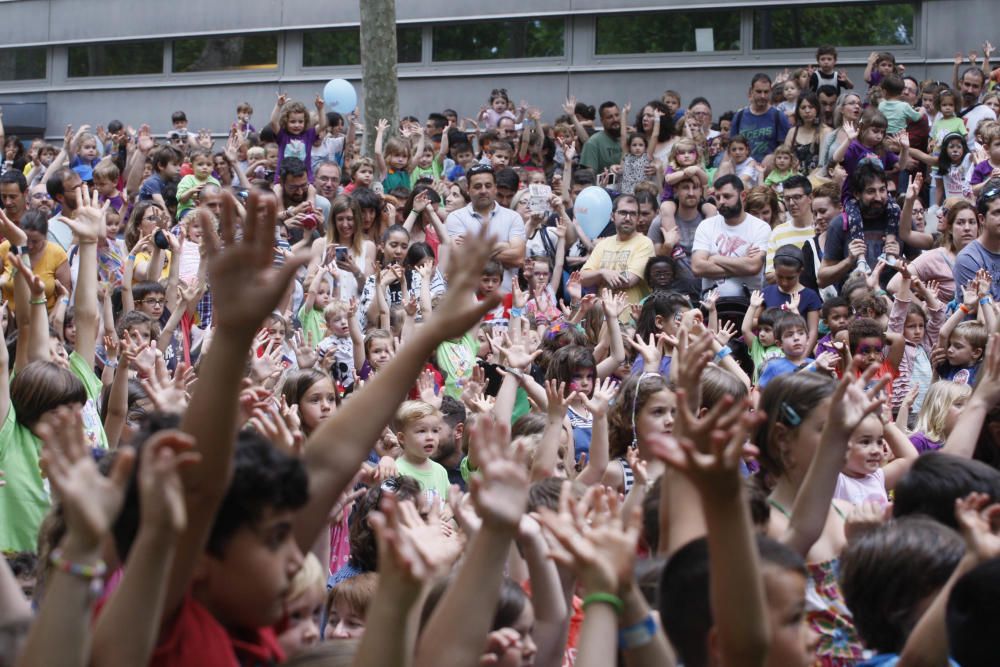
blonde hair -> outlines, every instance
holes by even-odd
[[[797,157],[794,151],[789,147],[783,144],[774,149],[773,156],[782,155],[788,155],[791,159],[790,169],[795,170],[798,163]]]
[[[440,411],[436,408],[423,400],[407,400],[401,404],[396,413],[394,420],[397,430],[402,430],[408,425],[420,419],[431,416],[441,416]]]
[[[670,165],[676,169],[679,166],[676,161],[677,154],[682,148],[696,151],[699,165],[703,162],[701,150],[697,143],[686,137],[682,137],[675,142],[670,151],[668,161]]]
[[[326,608],[328,615],[333,609],[334,605],[338,602],[344,603],[361,616],[366,616],[368,607],[375,594],[378,583],[378,574],[374,572],[366,572],[340,582],[328,592]]]
[[[265,159],[266,155],[266,149],[262,146],[252,146],[247,151],[247,157],[249,161],[253,161]]]
[[[301,567],[292,579],[286,599],[290,601],[301,597],[310,591],[325,591],[326,580],[321,563],[313,553],[307,553]]]
[[[93,169],[93,178],[116,183],[116,185],[120,175],[120,170],[113,162],[107,161],[102,161]]]
[[[367,167],[374,171],[375,165],[372,158],[366,156],[355,159],[351,165],[350,170],[350,177],[353,179],[359,170],[363,167]]]
[[[915,432],[923,433],[928,439],[937,442],[942,442],[946,439],[945,423],[949,410],[958,401],[968,399],[972,392],[970,385],[947,381],[938,381],[931,384],[924,398],[916,423]]]
[[[405,155],[408,159],[411,155],[411,146],[409,141],[399,137],[390,137],[386,143],[383,152],[384,157],[388,157],[396,155]]]
[[[344,301],[337,299],[333,299],[325,307],[323,311],[324,319],[328,321],[333,317],[348,313],[349,309],[349,305]]]

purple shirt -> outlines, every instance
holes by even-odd
[[[876,163],[885,171],[891,170],[898,161],[898,156],[892,152],[886,151],[884,156],[880,156],[871,149],[865,146],[855,138],[846,150],[843,161],[843,165],[848,177],[844,182],[842,189],[842,196],[844,200],[851,196],[850,187],[851,177],[863,161],[870,161]]]
[[[975,185],[983,182],[989,180],[991,174],[994,168],[988,159],[977,164],[972,170],[970,178],[970,185]]]
[[[305,164],[308,180],[311,184],[313,178],[311,160],[311,151],[317,137],[317,130],[313,127],[309,127],[301,135],[292,135],[282,128],[277,134],[279,149],[277,164],[274,179],[275,184],[280,181],[281,161],[287,157],[293,157],[301,159]]]
[[[931,440],[924,434],[919,432],[911,434],[909,438],[911,443],[921,454],[938,450],[945,444],[945,443]]]

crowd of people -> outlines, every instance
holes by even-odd
[[[642,106],[569,100],[553,123],[500,87],[472,118],[448,109],[364,128],[358,120],[280,95],[260,130],[243,102],[222,146],[176,111],[165,137],[112,120],[103,127],[68,127],[62,147],[5,136],[0,219],[4,346],[0,346],[0,548],[0,665],[69,665],[644,666],[993,665],[1000,562],[1000,94],[989,45],[955,59],[953,82],[916,81],[890,53],[873,53],[857,85],[838,67],[835,47],[821,46],[809,67],[751,77],[746,107],[714,116],[710,101],[667,90]],[[576,205],[590,188],[601,188],[613,202],[606,221]]]

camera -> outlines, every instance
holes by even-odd
[[[166,235],[163,230],[157,230],[154,234],[153,239],[154,245],[161,250],[165,250],[169,249],[170,245]]]

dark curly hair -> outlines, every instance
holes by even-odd
[[[380,485],[370,488],[364,496],[357,501],[351,520],[349,533],[350,565],[362,571],[375,571],[377,566],[377,541],[374,532],[368,522],[368,515],[378,507],[387,487],[396,487],[390,489],[400,501],[411,500],[415,501],[423,495],[419,482],[412,477],[400,476],[385,480]]]

